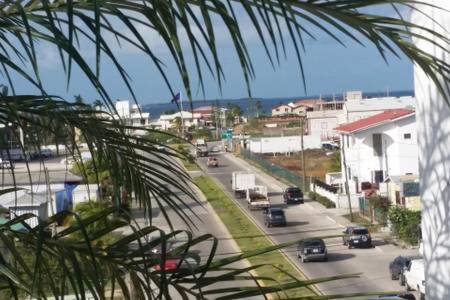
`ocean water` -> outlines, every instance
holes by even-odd
[[[204,106],[212,106],[226,107],[230,104],[240,106],[245,116],[255,116],[257,113],[256,104],[258,100],[261,105],[259,112],[260,116],[262,114],[270,115],[272,107],[281,103],[287,104],[292,101],[297,101],[299,100],[319,98],[319,96],[310,96],[310,97],[268,98],[248,99],[250,98],[232,99],[208,100],[194,100],[191,107],[196,108]],[[160,115],[167,111],[173,110],[177,111],[178,109],[176,104],[168,102],[166,103],[159,103],[142,105],[143,111],[149,112],[152,120],[158,119]],[[414,95],[413,91],[395,91],[388,94],[392,97],[410,96]],[[362,97],[366,98],[383,97],[387,96],[385,92],[379,92],[377,93],[364,93]],[[190,110],[190,105],[186,100],[183,104],[184,110]],[[322,95],[322,99],[326,101],[331,101],[333,97],[329,95],[325,96]],[[335,100],[342,100],[342,95],[334,97]]]

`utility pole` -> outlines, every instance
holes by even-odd
[[[341,135],[342,139],[341,147],[342,153],[343,164],[344,168],[345,178],[345,191],[347,196],[349,208],[350,217],[350,221],[353,222],[353,215],[352,210],[351,199],[349,190],[348,179],[347,165],[346,161],[345,148],[346,144],[345,143],[344,135]]]
[[[306,171],[304,153],[304,138],[303,140],[304,134],[304,122],[303,117],[302,115],[300,121],[301,139],[301,159],[303,178],[302,180],[303,190],[306,190]]]

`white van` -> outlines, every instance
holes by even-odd
[[[420,294],[420,298],[423,299],[425,298],[425,278],[424,259],[416,259],[412,260],[403,272],[405,281],[406,289],[409,290],[417,290]]]

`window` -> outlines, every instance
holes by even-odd
[[[276,110],[278,113],[279,109],[279,108],[277,108]]]
[[[348,135],[346,136],[347,140],[347,148],[351,147],[350,146],[350,136]]]
[[[406,133],[402,136],[404,136],[404,139],[411,139],[411,134],[410,133]]]
[[[381,134],[373,134],[372,138],[373,142],[373,146],[374,156],[381,157],[382,155],[382,141]]]
[[[288,108],[285,108],[285,112],[288,112]]]
[[[349,166],[348,168],[348,172],[347,177],[350,178],[351,178],[351,170]]]

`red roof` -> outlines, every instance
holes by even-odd
[[[200,107],[193,109],[193,112],[209,112],[207,113],[211,112],[211,114],[214,110],[215,109],[211,106],[203,106],[201,107]]]
[[[374,127],[394,121],[405,117],[411,115],[415,114],[415,111],[410,109],[391,109],[375,115],[353,122],[340,125],[335,130],[347,133],[351,133],[363,130]]]

